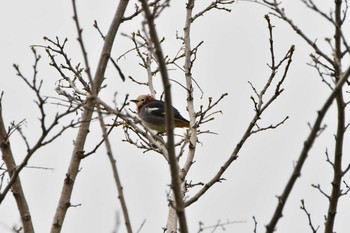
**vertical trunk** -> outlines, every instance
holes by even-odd
[[[172,193],[170,197],[170,202],[168,212],[168,216],[166,228],[166,232],[169,233],[176,233],[177,231],[177,217],[176,210],[172,207],[176,204],[174,203],[175,201]]]
[[[325,233],[333,233],[334,229],[335,217],[337,212],[337,208],[341,192],[341,180],[343,175],[342,168],[342,162],[343,146],[345,130],[345,104],[342,91],[341,89],[336,96],[337,116],[337,129],[335,145],[335,149],[333,167],[333,172],[332,189],[330,197],[329,202],[328,212],[325,225]],[[339,81],[342,74],[341,59],[342,59],[341,52],[341,28],[342,24],[341,15],[341,10],[342,0],[335,0],[335,44],[334,62],[335,78],[336,82]]]
[[[11,186],[11,190],[15,198],[18,210],[21,217],[24,233],[35,233],[34,228],[32,222],[31,215],[29,209],[21,183],[19,175]],[[9,136],[5,127],[2,115],[2,111],[1,102],[0,103],[0,148],[2,153],[2,157],[6,165],[10,178],[14,175],[17,167],[11,149],[9,140]]]
[[[104,79],[104,75],[113,45],[116,34],[123,19],[124,13],[129,2],[128,0],[120,0],[108,32],[105,38],[104,45],[102,49],[97,68],[93,81],[91,84],[92,88],[92,92],[90,98],[86,102],[81,125],[75,141],[75,146],[72,154],[70,163],[62,189],[59,202],[56,211],[51,228],[51,233],[57,233],[61,232],[62,227],[67,211],[70,206],[70,201],[73,190],[76,177],[78,173],[84,149],[85,142],[88,134],[91,119],[95,105],[94,98],[96,98],[100,89],[102,83]]]

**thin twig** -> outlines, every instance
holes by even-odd
[[[78,37],[77,39],[80,45],[83,56],[83,57],[85,64],[85,72],[86,72],[90,83],[93,85],[93,81],[89,63],[88,57],[86,49],[82,35],[83,30],[80,25],[78,16],[77,12],[76,1],[74,0],[72,0],[73,11],[74,13],[73,19],[75,23],[76,29],[78,33]]]
[[[313,226],[311,218],[311,215],[307,210],[305,206],[305,204],[304,200],[301,200],[301,205],[300,207],[304,212],[307,216],[309,225],[313,233],[317,233],[317,229],[318,230],[320,226],[319,226],[316,228]]]

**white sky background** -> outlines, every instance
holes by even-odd
[[[280,194],[291,174],[294,162],[298,157],[309,130],[306,122],[313,122],[329,91],[321,82],[315,70],[308,66],[310,49],[287,25],[272,16],[276,56],[281,59],[292,43],[296,45],[296,51],[282,95],[263,117],[262,125],[277,123],[287,115],[291,118],[278,129],[253,136],[244,147],[239,157],[223,176],[228,181],[215,185],[198,202],[186,209],[190,232],[197,232],[199,220],[210,226],[219,221],[246,221],[242,223],[226,226],[227,232],[253,232],[252,216],[256,217],[259,225],[258,232],[264,232],[264,225],[269,222],[277,202],[275,196]],[[203,135],[200,139],[203,144],[198,146],[196,161],[189,175],[193,182],[206,182],[212,177],[231,153],[253,116],[253,107],[250,97],[252,93],[248,80],[260,89],[270,74],[266,63],[270,62],[267,25],[263,17],[268,12],[266,8],[250,3],[240,2],[231,7],[233,12],[213,11],[198,19],[192,27],[192,47],[203,40],[193,71],[194,77],[204,91],[204,98],[200,99],[200,91],[196,89],[196,110],[211,96],[215,99],[225,92],[230,93],[216,109],[223,111],[223,115],[217,115],[215,122],[204,125],[203,129],[215,131],[219,135]],[[5,92],[3,99],[3,114],[6,122],[26,120],[26,125],[23,129],[32,144],[38,136],[39,112],[33,102],[34,95],[17,76],[11,64],[19,64],[23,73],[30,77],[34,60],[29,45],[45,44],[43,36],[69,39],[67,51],[74,62],[82,62],[70,1],[34,1],[7,1],[0,6],[1,35],[0,40],[0,90]],[[123,185],[132,225],[135,232],[146,218],[146,222],[141,232],[161,232],[166,223],[167,213],[167,194],[170,181],[168,165],[161,156],[151,153],[144,154],[130,145],[122,142],[123,134],[118,129],[112,135],[113,148]],[[82,206],[68,209],[62,232],[111,232],[116,222],[116,211],[122,216],[109,162],[103,147],[97,153],[82,161],[71,202]],[[49,232],[70,157],[76,132],[71,130],[56,142],[42,149],[30,160],[29,165],[53,168],[53,170],[25,169],[21,174],[22,183],[30,208],[36,232]],[[335,118],[333,110],[326,117],[327,129],[314,146],[284,210],[284,216],[277,226],[279,232],[310,232],[306,216],[300,209],[300,200],[304,199],[315,225],[323,226],[324,216],[327,212],[327,200],[310,184],[321,184],[325,191],[330,192],[332,176],[330,167],[325,161],[325,148],[332,154],[334,142],[333,138]],[[103,32],[107,31],[116,7],[115,1],[78,1],[78,13],[93,72],[96,67],[102,44],[100,36],[92,26],[95,18]],[[157,22],[158,33],[167,38],[163,45],[164,53],[174,57],[182,43],[174,38],[177,30],[181,36],[184,23],[185,5],[183,1],[172,1],[171,8],[166,10]],[[284,2],[287,13],[311,37],[323,43],[323,37],[330,37],[332,32],[326,21],[307,9],[299,1],[289,0]],[[138,86],[129,80],[122,82],[110,64],[106,74],[108,87],[101,93],[104,100],[112,104],[114,92],[118,92],[118,103],[122,102],[124,95],[129,92],[131,98],[147,93],[148,88]],[[12,195],[8,194],[7,198],[0,207],[0,232],[11,232],[10,227],[21,222]],[[55,96],[55,83],[59,78],[58,73],[49,66],[47,56],[43,50],[38,49],[43,58],[39,66],[39,77],[44,79],[44,95]],[[117,57],[134,46],[130,40],[120,36],[121,32],[129,34],[140,27],[140,17],[136,21],[124,23],[118,33],[112,56]],[[118,62],[126,76],[131,76],[140,81],[146,81],[146,72],[138,65],[140,61],[133,52]],[[335,231],[344,233],[349,227],[350,205],[349,196],[341,197]],[[185,91],[174,83],[173,88],[173,103],[187,119]],[[11,144],[18,163],[25,154],[25,147],[18,135],[13,135]],[[92,149],[102,134],[98,127],[93,127],[86,150]],[[170,77],[184,83],[185,79],[181,72],[170,71]],[[154,79],[159,95],[161,92],[161,81],[159,77]],[[130,3],[128,13],[134,12],[134,4]],[[195,12],[203,8],[204,4],[195,8]],[[123,224],[118,232],[126,232]],[[330,6],[322,5],[327,13]],[[51,105],[53,115],[57,108]],[[176,130],[181,135],[183,130]]]

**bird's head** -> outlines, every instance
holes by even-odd
[[[136,98],[138,99],[130,100],[130,101],[135,103],[138,109],[139,109],[146,104],[155,100],[152,96],[148,95],[141,95]]]

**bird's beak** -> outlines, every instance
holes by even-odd
[[[140,101],[136,100],[130,100],[131,102],[138,103]]]

